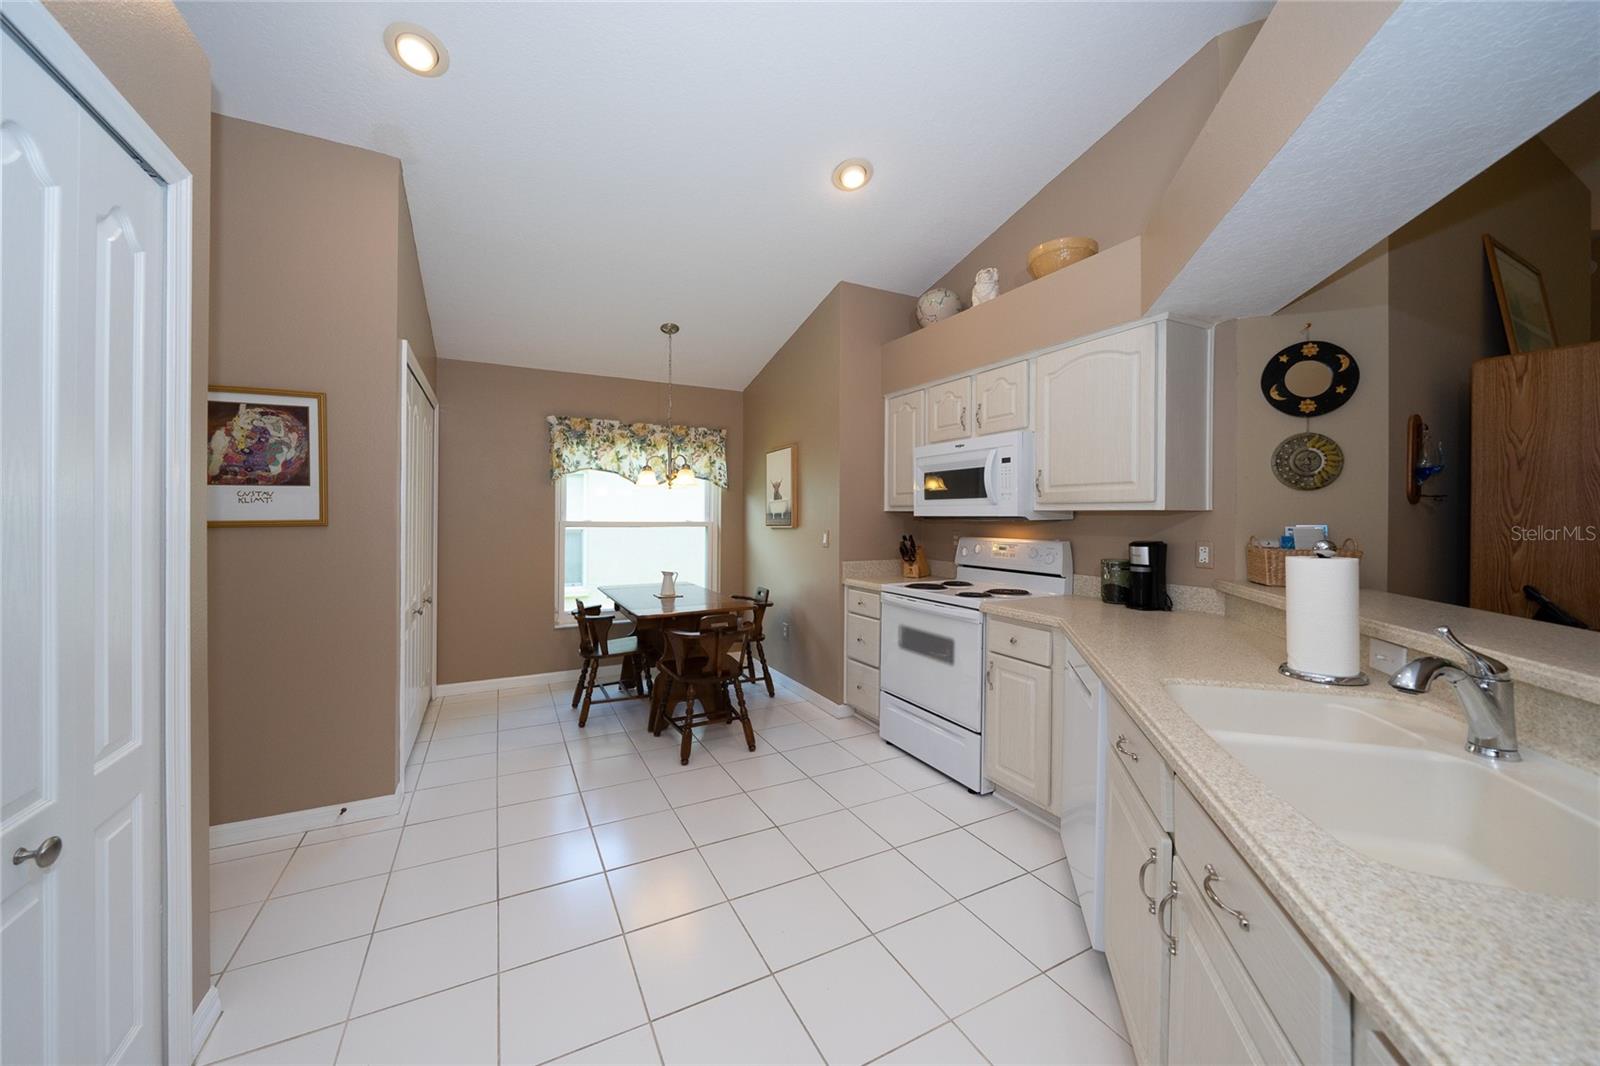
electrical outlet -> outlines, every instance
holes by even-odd
[[[1212,545],[1208,542],[1201,542],[1197,543],[1196,562],[1197,568],[1208,569],[1213,568],[1212,553]]]
[[[784,621],[781,627],[783,640],[788,640],[790,636],[790,631],[791,623],[787,621]]]

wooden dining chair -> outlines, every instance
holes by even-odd
[[[650,729],[657,737],[670,724],[681,731],[680,764],[686,765],[691,755],[694,726],[718,721],[740,721],[749,751],[756,750],[754,731],[750,722],[742,688],[744,646],[749,634],[734,615],[702,617],[699,630],[667,630],[652,697]],[[682,716],[674,714],[677,699],[684,699]]]
[[[764,653],[764,615],[771,604],[770,589],[759,585],[754,596],[734,594],[732,598],[753,603],[754,607],[752,617],[747,625],[747,638],[744,650],[744,678],[753,684],[764,682],[769,697],[775,696],[775,685]]]
[[[648,665],[644,661],[637,636],[630,634],[613,636],[611,632],[616,619],[614,614],[604,613],[598,605],[586,607],[580,599],[571,613],[576,621],[579,635],[580,670],[571,705],[578,708],[581,698],[582,706],[579,716],[579,728],[585,727],[591,704],[615,702],[642,697],[649,689]],[[625,682],[630,673],[636,681],[637,693],[606,694],[607,685],[597,682],[600,668],[613,663],[621,664]],[[594,694],[597,687],[601,688],[601,697],[596,699]]]

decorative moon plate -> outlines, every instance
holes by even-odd
[[[1307,491],[1323,488],[1337,479],[1342,471],[1344,456],[1338,443],[1323,434],[1307,432],[1293,435],[1287,438],[1276,447],[1271,460],[1273,472],[1280,482],[1294,489]]]
[[[1285,347],[1269,359],[1261,375],[1261,390],[1268,403],[1281,412],[1292,416],[1311,417],[1326,414],[1342,406],[1354,393],[1359,383],[1359,367],[1348,351],[1328,341],[1308,340]],[[1292,367],[1309,359],[1328,367],[1332,374],[1328,387],[1318,395],[1304,396],[1292,392],[1287,384],[1287,377]]]

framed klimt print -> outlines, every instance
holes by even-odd
[[[797,445],[790,444],[767,453],[765,487],[765,525],[774,528],[795,528],[798,523],[798,478]]]
[[[1559,345],[1545,283],[1538,269],[1486,233],[1483,241],[1510,354],[1553,348]]]
[[[213,386],[208,393],[206,429],[207,439],[206,488],[208,526],[327,525],[327,503],[325,393]]]

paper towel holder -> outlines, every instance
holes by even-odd
[[[1295,679],[1325,685],[1343,687],[1357,687],[1369,685],[1369,680],[1363,673],[1344,677],[1297,670],[1284,661],[1279,668],[1280,674]]]

